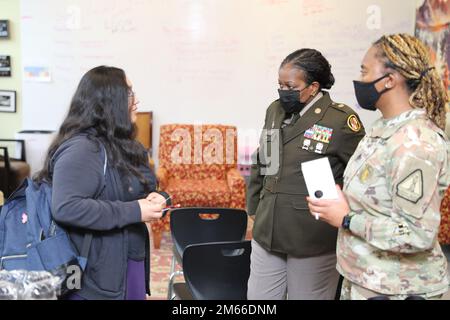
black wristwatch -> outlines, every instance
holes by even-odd
[[[351,216],[347,214],[348,215],[344,216],[342,223],[342,228],[345,230],[349,230],[350,228],[350,224],[352,216]]]

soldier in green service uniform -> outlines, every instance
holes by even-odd
[[[443,130],[445,123],[445,106],[448,98],[437,72],[431,67],[428,49],[415,37],[405,34],[382,36],[367,52],[362,63],[360,81],[354,81],[356,97],[361,107],[370,110],[380,110],[382,115],[363,139],[349,162],[344,175],[344,190],[338,189],[339,199],[334,201],[309,199],[309,208],[332,226],[340,227],[337,248],[337,269],[344,277],[341,299],[376,299],[380,298],[397,299],[448,299],[447,261],[437,240],[440,221],[440,204],[444,193],[450,182],[449,142]]]
[[[332,101],[328,92],[323,90],[331,88],[334,82],[330,64],[316,49],[302,49],[294,52],[285,58],[279,69],[279,91],[280,99],[273,102],[267,110],[264,127],[259,148],[255,153],[248,190],[247,208],[249,215],[255,218],[253,233],[250,277],[248,283],[248,299],[327,299],[335,298],[339,275],[336,270],[336,245],[337,229],[310,216],[306,201],[307,191],[300,163],[328,156],[337,183],[342,184],[342,177],[348,161],[365,133],[357,114],[350,107]]]

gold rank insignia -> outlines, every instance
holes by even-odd
[[[355,132],[359,132],[361,129],[361,124],[358,119],[355,115],[350,115],[347,120],[347,124],[350,129]]]
[[[372,173],[372,168],[370,166],[366,165],[359,175],[359,178],[362,183],[364,183],[371,177]]]

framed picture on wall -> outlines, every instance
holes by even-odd
[[[7,20],[0,20],[0,38],[9,38],[9,21]]]
[[[11,75],[11,63],[10,56],[2,55],[0,55],[0,77],[10,77]]]
[[[16,112],[16,91],[12,91],[0,90],[0,112],[8,112],[12,113]]]

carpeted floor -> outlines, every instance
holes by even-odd
[[[154,249],[152,241],[151,242],[151,279],[150,285],[151,295],[148,299],[153,300],[167,299],[167,293],[169,277],[170,268],[172,256],[172,242],[170,232],[164,232],[162,237],[160,249]],[[176,281],[184,281],[183,277],[181,276],[177,278],[176,277]],[[181,269],[178,265],[176,269]]]

